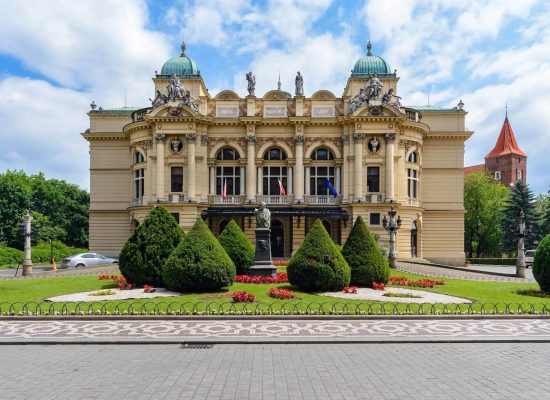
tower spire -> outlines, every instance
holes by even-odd
[[[508,116],[508,104],[506,101],[505,110],[505,117],[507,120]]]
[[[281,90],[281,86],[280,75],[280,71],[279,69],[278,81],[277,86],[279,91]]]

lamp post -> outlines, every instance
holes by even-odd
[[[392,206],[388,213],[389,217],[389,224],[387,218],[388,217],[384,216],[383,221],[383,226],[385,230],[389,232],[389,244],[390,242],[389,256],[390,268],[396,269],[396,231],[400,228],[401,224],[401,219],[399,215],[396,220],[395,218],[397,213]]]
[[[28,211],[23,218],[21,223],[22,233],[24,237],[24,255],[22,275],[25,276],[33,274],[32,268],[31,245],[31,225],[32,217]]]
[[[525,259],[525,245],[524,241],[525,233],[525,215],[523,211],[524,210],[520,210],[519,221],[518,248],[517,246],[518,252],[518,256],[516,264],[516,276],[520,278],[525,278],[525,270],[526,266]]]

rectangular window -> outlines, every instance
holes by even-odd
[[[380,213],[370,213],[370,225],[380,225]]]
[[[501,179],[501,172],[499,171],[495,171],[494,175],[494,179],[498,181],[502,180]]]
[[[408,197],[413,199],[417,199],[418,197],[418,171],[414,169],[409,169],[407,170],[408,180]]]
[[[378,167],[367,167],[367,191],[370,192],[376,193],[380,191],[380,168]]]
[[[143,198],[144,194],[144,169],[138,169],[134,171],[134,197],[135,199],[139,199]]]
[[[180,219],[180,214],[178,213],[171,213],[171,214],[174,218],[179,225]]]
[[[240,195],[240,167],[229,167],[226,166],[222,167],[216,167],[216,195],[223,195],[224,187],[226,188],[226,193],[228,196],[233,195]]]
[[[183,167],[171,167],[171,192],[183,192]]]
[[[263,195],[280,195],[279,179],[281,181],[286,191],[288,191],[287,178],[287,167],[263,167]]]

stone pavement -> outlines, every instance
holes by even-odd
[[[399,261],[397,264],[397,269],[401,271],[431,277],[439,277],[451,279],[476,280],[505,282],[528,283],[532,283],[536,282],[530,270],[526,272],[526,278],[520,278],[495,275],[488,273],[479,273],[484,268],[476,268],[469,271],[464,271],[464,269],[455,269],[451,267],[441,267],[427,263],[428,264],[413,263],[405,261]]]
[[[321,319],[242,319],[214,318],[192,319],[61,319],[14,319],[0,320],[0,344],[13,343],[274,343],[281,342],[285,343],[408,342],[499,341],[541,341],[550,342],[550,319],[528,318],[447,318],[363,319],[359,318]]]
[[[216,345],[207,349],[183,348],[179,345],[126,345],[0,346],[2,373],[0,381],[0,396],[3,400],[92,399],[169,399],[306,400],[310,399],[329,400],[381,399],[386,400],[436,400],[454,399],[469,400],[498,399],[529,400],[550,398],[548,379],[550,346],[538,343],[483,343],[387,344],[293,344]]]

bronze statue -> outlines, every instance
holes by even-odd
[[[255,215],[257,224],[257,228],[270,228],[271,220],[271,214],[269,210],[266,206],[265,202],[261,202],[261,203],[257,209],[255,209]]]

